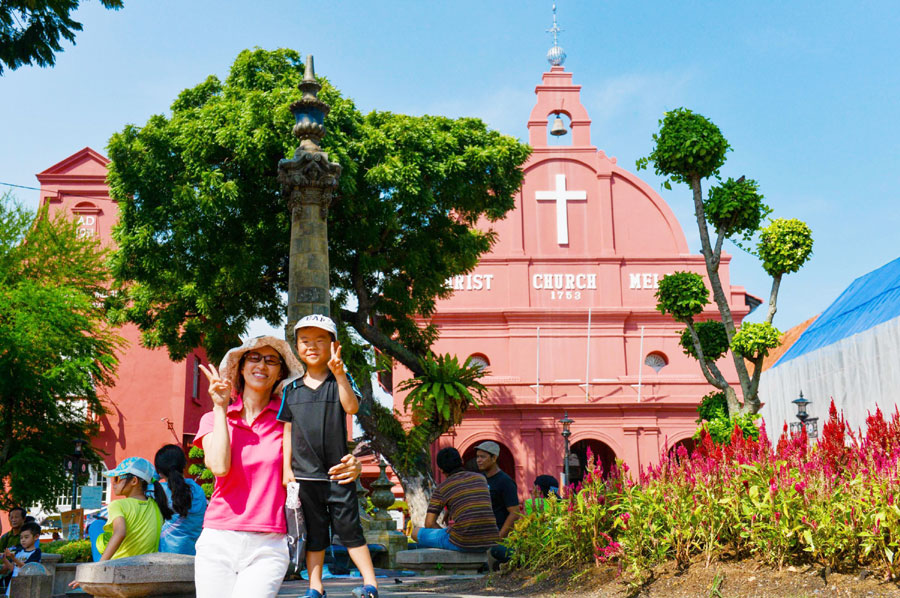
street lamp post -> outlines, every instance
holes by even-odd
[[[817,437],[817,424],[818,418],[810,418],[806,408],[811,402],[803,396],[802,389],[798,398],[791,402],[797,406],[797,414],[796,416],[799,421],[790,423],[791,432],[799,433],[805,427],[808,438],[813,439]]]
[[[319,144],[326,132],[324,120],[331,108],[316,96],[322,86],[315,80],[313,57],[308,55],[303,79],[298,86],[303,97],[291,104],[290,109],[295,118],[293,133],[301,142],[292,159],[282,159],[278,165],[278,178],[291,215],[291,226],[289,256],[288,306],[285,338],[294,346],[294,324],[302,317],[312,314],[330,315],[330,295],[327,216],[333,193],[339,183],[341,168],[339,164],[331,162]]]
[[[567,411],[564,411],[564,417],[558,422],[563,426],[562,434],[564,441],[564,476],[563,487],[567,487],[569,483],[570,470],[569,461],[570,446],[569,441],[571,434],[570,427],[573,422],[568,416]]]
[[[73,455],[67,458],[65,465],[67,470],[71,472],[72,476],[72,510],[77,509],[77,500],[78,478],[83,467],[86,468],[87,462],[83,460],[83,447],[86,441],[82,439],[74,439],[75,446]]]

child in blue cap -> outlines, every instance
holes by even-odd
[[[102,554],[100,561],[102,561],[158,552],[161,530],[164,520],[170,519],[172,515],[166,496],[158,480],[154,467],[148,460],[138,457],[131,457],[124,460],[115,468],[105,473],[106,477],[112,478],[113,492],[123,498],[111,502],[108,507],[108,519],[103,534],[97,539],[97,548]]]

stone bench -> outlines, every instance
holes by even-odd
[[[194,556],[164,553],[153,553],[101,562],[78,564],[75,578],[86,593],[98,597],[123,598],[140,597],[195,598],[194,570]]]
[[[430,548],[399,551],[396,556],[397,568],[411,570],[421,575],[446,575],[469,574],[477,572],[481,567],[487,565],[487,553],[469,553],[449,550]]]

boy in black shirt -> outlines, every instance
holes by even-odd
[[[310,598],[325,598],[322,577],[325,550],[330,544],[329,524],[335,530],[363,577],[363,585],[353,590],[355,598],[379,598],[374,569],[359,518],[358,501],[353,484],[342,485],[329,480],[328,469],[340,463],[347,450],[346,414],[355,414],[358,410],[360,393],[346,373],[341,356],[340,344],[336,341],[337,327],[329,317],[311,314],[301,319],[295,326],[297,353],[307,370],[305,375],[286,384],[278,419],[285,424],[283,446],[285,483],[298,481],[301,506],[307,529],[307,545],[306,560],[310,586],[306,596]]]

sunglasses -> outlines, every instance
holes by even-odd
[[[268,355],[264,356],[256,352],[248,352],[245,356],[246,361],[253,363],[259,363],[260,361],[264,361],[266,365],[274,366],[278,366],[282,364],[282,360],[280,356]]]

